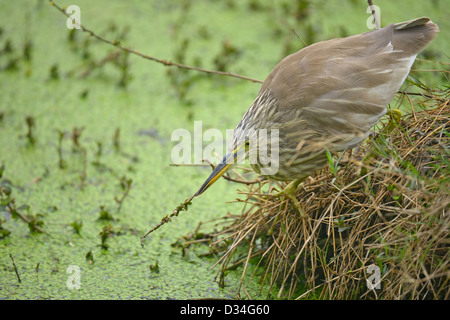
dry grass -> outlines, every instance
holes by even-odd
[[[260,276],[263,284],[278,292],[277,298],[338,299],[446,299],[450,298],[449,243],[450,209],[449,178],[449,125],[450,119],[448,90],[444,92],[429,92],[411,104],[416,109],[403,116],[399,125],[383,129],[352,154],[347,153],[338,161],[334,158],[328,166],[305,181],[298,191],[297,198],[306,217],[302,217],[289,200],[272,196],[274,189],[280,190],[286,185],[265,181],[247,186],[243,194],[241,215],[228,215],[220,225],[221,231],[209,235],[211,249],[221,254],[217,264],[220,284],[226,271],[239,265],[243,266],[241,289],[247,276]],[[381,288],[369,289],[367,283],[371,275],[368,268],[371,264],[380,268]],[[248,265],[257,263],[264,271],[261,275],[250,274]]]

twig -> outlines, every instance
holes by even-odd
[[[235,179],[230,177],[228,174],[229,173],[227,173],[223,175],[223,178],[229,181],[247,185],[256,184],[261,182],[261,179],[256,179],[251,181]]]
[[[450,73],[450,71],[446,70],[430,69],[411,69],[411,71],[416,72],[437,72]]]
[[[58,134],[58,148],[57,146],[58,160],[59,168],[62,169],[63,169],[66,167],[66,163],[63,158],[62,144],[64,137],[65,133],[63,131],[59,130],[57,130]]]
[[[140,238],[141,245],[143,248],[143,240],[151,233],[158,229],[163,225],[171,221],[171,218],[178,215],[181,211],[187,211],[189,204],[190,206],[192,202],[192,200],[195,196],[195,194],[188,199],[184,202],[175,208],[171,214],[164,217],[161,221],[161,222],[151,229],[144,235]]]
[[[304,41],[296,32],[292,26],[291,29],[291,30],[298,39],[303,43],[304,47],[307,47],[308,46]]]
[[[122,50],[133,54],[145,59],[153,61],[164,65],[165,66],[174,66],[183,69],[192,70],[210,74],[214,74],[228,76],[237,78],[257,83],[262,83],[263,81],[255,79],[241,75],[229,72],[220,71],[212,70],[207,69],[193,66],[186,65],[179,63],[173,62],[169,60],[161,59],[144,54],[137,51],[120,45],[120,44],[117,40],[111,41],[100,36],[95,33],[80,23],[79,25],[82,31],[87,33],[91,36],[103,42],[116,47]],[[49,0],[50,4],[56,8],[59,11],[69,18],[70,16],[65,10],[60,7],[53,1]]]
[[[260,180],[258,179],[252,181],[242,180],[231,178],[228,172],[226,174],[222,175],[223,178],[229,181],[235,182],[238,183],[250,185],[251,184],[255,184],[260,182]],[[215,166],[210,161],[206,159],[207,160],[202,160],[211,166],[213,171],[215,168]]]
[[[380,22],[378,16],[376,14],[372,0],[368,0],[369,8],[370,6],[371,10],[375,23],[376,29],[380,29]]]
[[[111,61],[115,61],[120,55],[120,51],[118,50],[108,54],[106,57],[97,62],[92,62],[90,68],[88,68],[80,75],[78,76],[81,78],[85,78],[94,70],[101,67],[107,63]],[[78,68],[79,67],[75,68],[78,69]]]
[[[251,184],[255,184],[261,182],[261,179],[256,179],[251,181],[236,179],[231,177],[228,172],[222,176],[226,180],[242,184],[250,185]],[[214,171],[215,167],[211,162],[207,160],[202,160],[207,163],[205,164],[176,164],[172,163],[168,165],[171,166],[177,166],[175,167],[182,166],[196,166],[205,167],[210,166]]]
[[[16,266],[12,255],[11,252],[9,255],[12,261],[12,262],[14,269],[15,272],[19,283],[21,283],[21,280]]]
[[[123,194],[121,198],[120,199],[115,196],[114,199],[117,204],[118,204],[118,208],[117,211],[120,212],[123,202],[128,195],[131,189],[132,179],[128,179],[124,176],[123,178],[122,176],[121,183],[122,187],[125,189]]]
[[[113,141],[113,145],[116,152],[120,151],[120,127],[117,127],[114,134]]]
[[[12,215],[16,215],[24,222],[29,225],[30,230],[32,229],[37,232],[40,233],[45,233],[45,231],[37,225],[31,220],[27,217],[21,214],[18,210],[15,205],[15,199],[12,199],[7,205],[6,207]]]
[[[85,148],[84,147],[80,147],[80,148],[82,155],[82,160],[83,166],[82,171],[80,174],[80,188],[82,189],[84,188],[87,176],[87,152]]]
[[[197,163],[189,164],[182,164],[170,163],[169,166],[176,166],[174,167],[183,166],[194,166],[207,167],[211,165],[209,164],[195,164]]]
[[[437,63],[443,65],[450,65],[450,63],[439,61],[425,59],[419,58],[414,59],[417,61],[424,62],[433,63]]]
[[[33,129],[35,125],[35,121],[33,117],[31,116],[27,116],[25,119],[27,126],[27,133],[25,137],[26,137],[30,145],[31,145],[35,144],[36,140],[36,139],[33,134]]]

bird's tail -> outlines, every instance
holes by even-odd
[[[427,46],[437,35],[439,31],[438,26],[426,17],[422,17],[394,24],[394,31],[392,41],[395,50],[400,50],[404,52],[406,56],[411,56],[415,55]]]

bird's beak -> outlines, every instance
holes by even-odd
[[[223,159],[215,168],[208,178],[201,187],[195,195],[196,196],[200,195],[213,184],[226,172],[237,162],[238,157],[242,154],[243,148],[240,147],[232,152],[227,154]]]
[[[223,161],[217,165],[211,174],[201,187],[196,194],[196,197],[200,195],[222,176],[233,164],[234,163],[227,163]]]

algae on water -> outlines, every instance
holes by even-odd
[[[177,127],[193,131],[195,121],[202,121],[203,128],[233,129],[256,96],[260,86],[250,81],[166,67],[118,50],[78,30],[67,30],[66,18],[47,2],[35,0],[26,3],[2,2],[0,12],[0,188],[0,299],[163,299],[251,297],[255,299],[273,297],[266,290],[260,293],[259,268],[250,263],[247,273],[255,271],[244,283],[247,294],[237,292],[241,279],[241,270],[228,270],[221,287],[216,280],[218,268],[210,269],[218,258],[206,245],[177,246],[178,240],[196,230],[200,222],[211,221],[229,213],[238,214],[243,210],[239,203],[231,203],[238,195],[232,183],[221,181],[214,186],[214,190],[196,198],[189,210],[148,237],[142,249],[139,238],[198,188],[211,170],[207,167],[170,167],[172,146],[171,135]],[[128,2],[76,1],[81,10],[81,22],[103,37],[143,53],[163,59],[210,69],[218,68],[262,80],[285,54],[300,49],[303,45],[291,31],[291,25],[308,44],[328,38],[367,31],[365,7],[353,1],[310,1],[308,12],[297,12],[291,3],[267,3],[263,1],[190,2],[156,1]],[[440,26],[442,35],[449,31],[444,1],[410,3],[405,0],[393,2],[379,0],[378,4],[382,9],[382,23],[401,21],[425,14]],[[427,60],[445,60],[449,48],[444,35],[436,40],[418,63],[416,69],[433,69],[435,65]],[[444,81],[442,73],[416,73],[416,77],[438,83]]]

